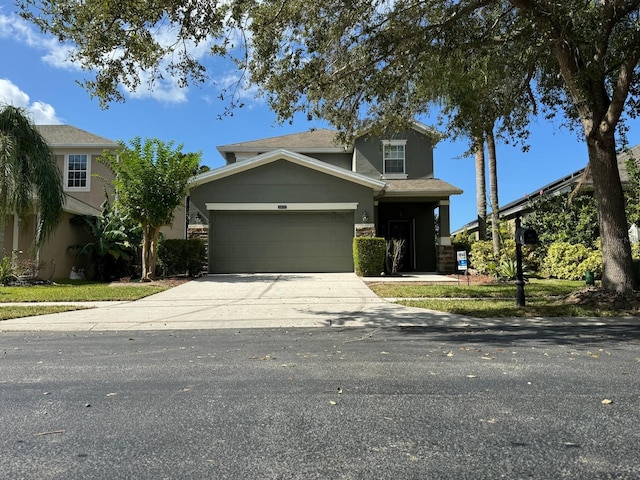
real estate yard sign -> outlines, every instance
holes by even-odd
[[[456,252],[457,258],[457,268],[458,270],[467,271],[468,267],[467,259],[467,255],[466,251],[462,250],[464,251],[458,251]]]

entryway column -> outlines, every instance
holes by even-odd
[[[439,201],[439,236],[437,248],[437,271],[440,273],[454,273],[456,265],[455,254],[454,249],[451,243],[450,234],[450,202],[448,199]]]
[[[440,200],[438,206],[439,204],[439,245],[451,245],[450,234],[450,200]]]

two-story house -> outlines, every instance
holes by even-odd
[[[218,150],[226,160],[226,165],[195,177],[190,193],[190,200],[200,212],[207,212],[209,228],[209,273],[280,272],[353,272],[352,242],[355,235],[372,235],[406,240],[402,271],[451,272],[455,269],[454,253],[450,244],[449,196],[463,193],[460,189],[434,177],[433,148],[440,136],[436,131],[416,122],[413,128],[381,138],[364,135],[356,138],[352,145],[338,145],[335,130],[315,129],[302,133],[220,146]]]
[[[35,230],[38,222],[35,214],[22,219],[15,215],[7,215],[4,224],[0,223],[0,248],[4,256],[11,256],[16,259],[21,270],[29,269],[30,273],[44,279],[69,278],[72,267],[87,270],[87,274],[91,274],[91,266],[88,259],[78,258],[69,246],[94,241],[87,229],[71,224],[70,219],[77,215],[101,215],[101,206],[105,199],[105,188],[112,194],[111,182],[113,178],[111,170],[99,161],[99,157],[107,150],[117,151],[120,147],[119,143],[69,125],[38,125],[37,128],[52,150],[62,177],[65,198],[62,218],[56,229],[46,242],[39,249],[34,250]],[[185,238],[184,208],[178,208],[173,228],[165,228],[164,232],[167,237]]]
[[[104,189],[105,183],[98,176],[110,177],[110,171],[96,160],[106,148],[114,150],[120,147],[117,143],[69,125],[40,125],[36,127],[52,149],[59,169],[62,174],[65,197],[63,216],[55,231],[40,249],[34,250],[35,231],[38,221],[36,214],[21,218],[12,214],[6,216],[1,237],[3,256],[13,256],[22,270],[26,269],[42,278],[68,278],[72,267],[83,268],[88,267],[68,249],[69,245],[90,241],[90,235],[82,229],[71,225],[69,219],[76,215],[100,215],[100,207],[105,197]]]

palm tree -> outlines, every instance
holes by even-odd
[[[0,112],[0,218],[7,214],[15,213],[21,217],[34,213],[38,214],[39,220],[36,232],[35,244],[39,246],[51,235],[61,218],[63,209],[64,197],[61,174],[50,147],[23,110],[13,106],[2,106]]]

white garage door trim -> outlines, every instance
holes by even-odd
[[[358,202],[344,202],[340,203],[207,203],[205,204],[208,211],[281,211],[285,210],[290,211],[323,211],[328,212],[355,211],[358,206]]]

